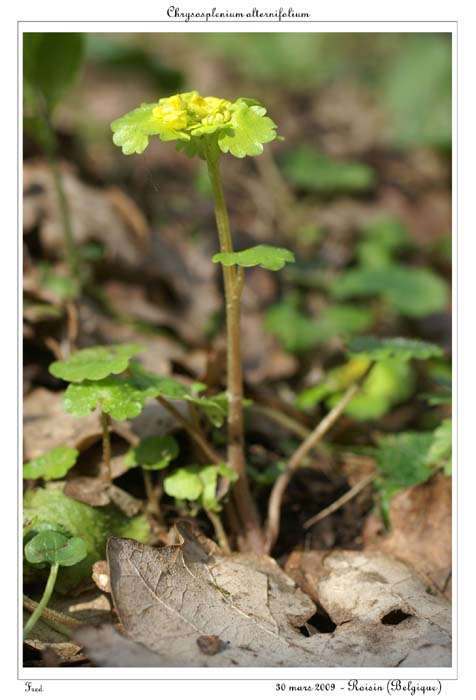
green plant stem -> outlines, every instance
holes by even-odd
[[[112,483],[113,477],[112,477],[111,454],[111,447],[110,434],[109,430],[110,420],[109,415],[102,411],[101,414],[102,442],[102,460],[107,470],[107,477],[109,482]]]
[[[247,477],[244,453],[243,420],[242,400],[243,396],[243,381],[242,376],[240,310],[241,294],[244,280],[243,269],[230,266],[223,266],[223,271],[226,307],[227,343],[227,387],[229,407],[228,414],[228,465],[239,475],[233,493],[244,534],[244,548],[259,552],[263,551],[264,539],[256,506],[252,498]],[[219,150],[215,142],[205,139],[205,155],[212,189],[217,227],[221,252],[232,253],[233,247],[229,219],[222,186],[219,165]]]
[[[54,563],[51,567],[47,582],[41,599],[36,609],[31,616],[25,626],[23,632],[23,637],[25,638],[35,625],[40,618],[50,599],[54,589],[59,568],[59,563]]]

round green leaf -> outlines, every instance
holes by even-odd
[[[287,249],[268,245],[258,245],[239,252],[227,253],[217,253],[212,257],[213,262],[218,262],[225,266],[237,265],[243,267],[259,266],[265,269],[276,271],[284,267],[287,261],[291,263],[295,262],[295,258],[293,253]]]
[[[166,468],[170,463],[174,459],[179,455],[179,448],[176,440],[171,436],[152,436],[143,439],[129,450],[124,459],[125,466],[132,467],[139,465],[143,468],[149,470],[160,470]]]
[[[202,493],[204,488],[196,467],[183,467],[178,469],[164,479],[164,491],[170,496],[182,500],[196,501]]]
[[[75,463],[79,454],[78,450],[65,446],[54,448],[43,455],[32,460],[24,464],[23,469],[23,475],[25,479],[33,479],[42,478],[45,480],[58,479],[63,477]]]
[[[48,369],[54,376],[69,382],[81,382],[85,380],[100,380],[112,374],[119,374],[128,368],[130,358],[143,350],[142,346],[130,344],[122,345],[98,346],[78,351],[65,360],[53,362]]]
[[[85,541],[78,537],[69,538],[55,531],[45,531],[39,533],[28,542],[25,546],[25,556],[28,561],[35,564],[41,563],[58,564],[62,566],[71,566],[83,560],[87,555],[87,549]]]
[[[89,414],[100,404],[103,412],[108,414],[114,419],[119,421],[133,418],[139,415],[143,409],[147,393],[136,386],[133,379],[129,377],[115,377],[111,376],[97,381],[85,381],[81,384],[69,384],[64,396],[64,407],[66,412],[79,417]]]
[[[403,360],[418,359],[428,359],[432,357],[441,357],[444,351],[437,345],[416,339],[410,339],[398,337],[392,338],[382,338],[371,336],[360,336],[352,339],[347,346],[351,354],[358,354],[365,353],[370,358],[374,360],[384,360],[390,358],[395,358]]]

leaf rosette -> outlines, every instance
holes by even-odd
[[[203,142],[205,137],[214,136],[220,150],[224,153],[230,153],[236,157],[255,156],[263,153],[263,145],[278,138],[276,131],[277,126],[266,114],[266,109],[255,100],[240,97],[234,102],[211,96],[203,97],[196,90],[160,99],[157,103],[146,103],[112,122],[113,140],[116,145],[122,148],[124,154],[142,153],[148,146],[150,136],[157,135],[163,141],[177,141],[177,150],[182,150],[189,156],[198,155],[203,157]]]

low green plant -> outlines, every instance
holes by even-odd
[[[86,544],[83,539],[76,537],[69,538],[58,532],[52,531],[44,531],[36,535],[26,543],[24,552],[26,560],[32,565],[50,565],[50,570],[44,592],[35,610],[24,627],[23,636],[26,637],[31,631],[40,618],[52,595],[60,566],[70,567],[82,561],[87,555]]]
[[[213,260],[222,264],[224,281],[227,323],[228,455],[228,465],[237,476],[234,492],[235,505],[244,535],[252,549],[259,551],[264,547],[263,535],[256,506],[250,493],[244,455],[243,420],[242,406],[243,396],[240,326],[240,303],[244,280],[244,267],[257,266],[279,271],[287,262],[294,262],[294,255],[288,250],[263,244],[237,253],[234,249],[220,173],[220,156],[227,153],[239,158],[261,155],[264,145],[278,139],[276,124],[266,115],[266,110],[256,99],[240,98],[233,102],[221,98],[201,96],[196,90],[161,99],[158,103],[145,104],[113,122],[112,127],[114,143],[122,148],[124,154],[141,153],[148,147],[150,136],[157,135],[163,141],[176,141],[176,148],[191,157],[198,156],[206,161],[214,204],[220,249]]]

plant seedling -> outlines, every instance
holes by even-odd
[[[31,564],[50,564],[50,571],[41,600],[25,626],[23,632],[24,638],[28,635],[40,618],[52,595],[60,566],[72,566],[81,561],[87,556],[87,549],[85,541],[78,537],[69,538],[59,532],[49,531],[37,533],[25,546],[25,557]]]
[[[65,446],[61,446],[52,449],[43,455],[32,460],[24,464],[23,469],[23,477],[26,479],[35,479],[42,478],[46,481],[57,479],[61,479],[75,464],[79,453],[76,449]]]
[[[114,143],[122,148],[124,154],[142,153],[147,147],[151,136],[156,135],[163,141],[176,141],[177,150],[182,151],[188,156],[198,156],[206,161],[213,197],[220,250],[212,260],[222,263],[225,295],[227,338],[228,451],[228,464],[237,478],[233,494],[242,532],[249,548],[262,552],[265,545],[257,510],[249,489],[244,453],[242,402],[243,398],[240,327],[240,306],[245,267],[259,266],[272,270],[279,270],[288,262],[294,262],[294,254],[283,248],[261,245],[239,252],[234,251],[227,209],[220,174],[220,155],[228,153],[239,158],[261,155],[264,145],[278,139],[276,124],[266,115],[266,109],[256,100],[240,98],[233,102],[217,97],[203,97],[196,90],[161,99],[157,103],[145,104],[113,122],[111,126]]]

